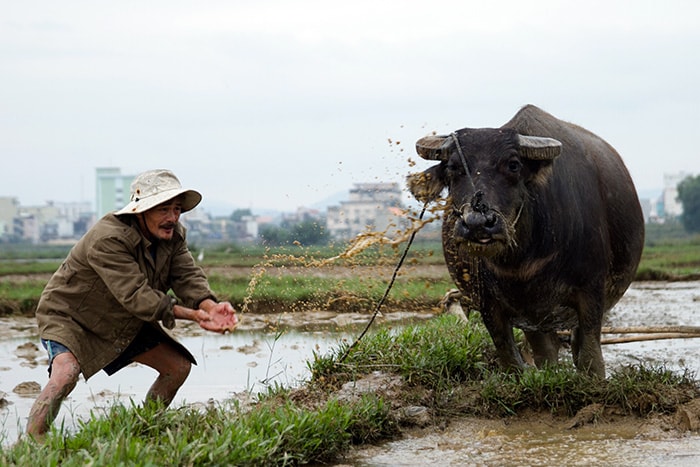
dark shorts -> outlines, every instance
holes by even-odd
[[[128,347],[114,360],[102,369],[110,376],[133,362],[135,357],[145,352],[154,348],[164,342],[168,342],[166,336],[156,330],[152,325],[145,324]],[[56,341],[41,339],[41,343],[48,352],[49,360],[49,364],[48,371],[50,376],[53,359],[58,355],[65,352],[72,352],[66,346]]]
[[[135,358],[145,352],[154,348],[160,344],[167,341],[165,336],[149,324],[145,324],[134,339],[124,351],[114,360],[102,369],[110,376],[133,362]]]

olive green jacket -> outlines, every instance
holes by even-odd
[[[36,313],[41,338],[59,342],[71,350],[79,362],[83,375],[87,379],[115,359],[131,342],[145,323],[152,323],[165,334],[158,321],[171,330],[174,326],[173,301],[166,293],[171,290],[185,307],[195,308],[206,298],[216,299],[201,268],[197,266],[187,247],[184,227],[178,223],[171,241],[158,241],[154,260],[149,251],[151,243],[140,231],[135,216],[108,214],[97,222],[72,249],[63,263],[50,279],[41,296]],[[175,346],[191,356],[183,347],[168,336]]]

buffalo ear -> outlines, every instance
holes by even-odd
[[[429,135],[420,139],[416,142],[416,152],[423,158],[429,160],[446,160],[449,153],[454,142],[453,138],[446,136]]]
[[[422,172],[407,175],[407,185],[409,190],[417,200],[423,203],[428,203],[434,201],[439,198],[446,186],[443,175],[444,171],[441,163]]]
[[[518,134],[517,136],[521,154],[524,158],[541,161],[551,161],[561,153],[562,143],[555,139],[546,137],[528,136]]]

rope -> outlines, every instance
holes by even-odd
[[[386,300],[393,286],[399,271],[405,259],[417,233],[417,230],[413,230],[411,235],[399,261],[395,268],[390,281],[382,297],[377,304],[374,312],[372,316],[364,329],[357,339],[351,344],[343,355],[338,362],[342,364],[352,350],[366,334],[377,316],[382,306]],[[419,217],[419,221],[421,221],[426,211],[428,203],[426,202],[424,205]]]

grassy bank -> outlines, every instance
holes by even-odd
[[[373,304],[383,293],[403,249],[386,246],[372,247],[353,257],[336,260],[322,267],[318,263],[341,254],[345,245],[305,248],[298,246],[271,249],[259,247],[220,246],[205,249],[202,265],[209,277],[212,288],[221,299],[230,300],[239,310],[245,302],[249,311],[301,311],[318,308],[342,311],[371,310]],[[415,309],[435,306],[447,290],[454,287],[447,273],[440,244],[435,242],[416,242],[411,249],[386,305],[388,308]],[[19,252],[1,250],[0,255],[0,315],[17,314],[32,314],[49,275],[57,269],[62,258],[39,260],[35,257],[21,257]],[[686,236],[679,238],[665,238],[655,234],[645,247],[636,280],[700,280],[700,236]],[[422,266],[442,268],[440,275],[424,275]],[[60,249],[40,250],[45,254],[56,254]],[[343,270],[342,274],[336,273],[339,268]]]
[[[398,332],[382,330],[369,334],[341,361],[349,347],[344,343],[326,355],[314,355],[309,364],[312,376],[304,387],[297,389],[277,388],[261,395],[252,407],[243,410],[236,402],[227,401],[203,410],[189,407],[172,409],[117,405],[84,421],[75,433],[56,426],[42,445],[23,438],[14,446],[0,449],[0,465],[291,465],[329,462],[340,458],[351,446],[394,436],[412,423],[400,415],[403,407],[419,405],[427,408],[432,424],[456,415],[476,415],[488,417],[506,417],[531,411],[543,411],[568,418],[582,408],[595,404],[618,415],[646,416],[669,413],[700,394],[698,383],[687,374],[675,374],[660,368],[640,366],[624,368],[604,381],[589,378],[573,370],[570,362],[541,371],[529,370],[520,375],[504,373],[496,366],[490,339],[478,318],[465,325],[448,315],[405,329]],[[341,398],[338,391],[343,384],[377,372],[400,379],[390,393],[375,389],[354,398]]]
[[[640,265],[637,272],[638,280],[700,280],[700,235],[695,236],[678,239],[669,239],[648,244],[645,247]]]

